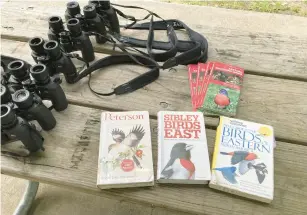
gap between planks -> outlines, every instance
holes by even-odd
[[[307,75],[305,79],[305,77],[294,77],[282,75],[280,74],[268,73],[264,71],[254,70],[244,70],[245,74],[255,75],[260,76],[276,78],[290,80],[298,81],[307,82]],[[103,46],[113,46],[110,44],[105,44],[102,46],[97,47],[93,45],[95,53],[107,54],[122,53],[124,53],[117,50],[115,50],[113,51],[108,48],[103,48]],[[2,34],[1,36],[3,40],[4,39],[21,42],[28,42],[29,40],[29,38],[28,37],[20,36],[16,36],[12,35]],[[210,61],[210,59],[207,60]]]

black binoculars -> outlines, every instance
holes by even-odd
[[[51,100],[53,108],[57,111],[62,111],[66,109],[68,105],[68,102],[66,98],[65,94],[63,90],[59,84],[55,79],[50,77],[49,70],[45,65],[41,64],[37,64],[29,68],[25,64],[22,60],[15,60],[11,62],[7,65],[8,71],[11,75],[11,77],[7,84],[9,87],[8,91],[13,93],[24,88],[31,92],[36,94],[43,100]],[[5,99],[9,99],[9,96],[6,96]],[[32,76],[33,80],[31,79],[30,75]],[[1,95],[1,102],[2,100],[2,93]],[[3,95],[8,95],[7,93]]]
[[[12,95],[6,85],[1,85],[1,104],[5,104],[11,108],[19,116],[29,121],[35,120],[39,123],[43,130],[47,131],[52,129],[56,126],[56,121],[53,115],[49,109],[44,105],[38,95],[34,93],[32,93],[25,89],[16,90]]]
[[[83,60],[89,63],[95,59],[94,50],[91,42],[88,35],[82,30],[80,20],[75,18],[69,19],[66,24],[68,32],[64,27],[61,17],[57,16],[53,16],[49,18],[49,24],[48,39],[58,41],[60,45],[66,53],[70,53],[74,51],[81,51]]]
[[[88,5],[84,6],[83,11],[83,16],[81,12],[78,2],[73,1],[66,4],[67,8],[65,12],[65,17],[66,21],[72,18],[76,18],[80,20],[83,31],[88,32],[96,32],[102,35],[106,35],[106,26],[111,33],[120,33],[120,28],[118,18],[115,9],[110,5],[110,1],[89,1]],[[97,36],[96,34],[96,39],[97,43],[105,43],[106,41],[105,37]]]
[[[35,152],[39,150],[39,149],[43,149],[43,143],[44,139],[41,135],[35,128],[36,127],[28,122],[28,121],[21,117],[16,115],[16,114],[12,108],[9,105],[3,104],[1,106],[1,137],[5,137],[5,135],[15,136],[18,140],[20,140],[24,145],[30,152]],[[5,143],[2,138],[1,144],[5,144]]]
[[[88,5],[84,6],[83,11],[84,16],[81,13],[79,4],[76,2],[68,2],[66,6],[67,6],[67,8],[65,12],[65,18],[68,23],[70,19],[75,18],[79,20],[81,25],[82,30],[86,32],[95,32],[101,34],[99,35],[95,35],[96,39],[96,42],[101,44],[106,42],[107,41],[105,37],[106,35],[106,29],[103,21],[101,17],[97,14],[96,9],[94,5]]]
[[[31,39],[30,38],[29,45],[32,50],[32,54],[31,54],[36,63],[40,63],[45,65],[48,69],[50,76],[54,76],[56,74],[63,73],[66,81],[68,83],[75,83],[75,81],[78,75],[76,68],[72,61],[61,49],[58,42],[54,40],[51,40],[47,42],[45,42],[43,38],[37,37],[35,37]]]

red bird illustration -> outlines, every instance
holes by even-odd
[[[219,153],[225,155],[229,155],[233,156],[231,158],[231,164],[234,165],[240,163],[242,161],[251,161],[256,159],[259,157],[254,153],[253,153],[245,151],[235,151],[233,152],[221,152]]]
[[[228,96],[228,93],[226,89],[221,89],[217,95],[215,96],[214,101],[220,109],[221,108],[225,108],[230,104],[230,100]]]
[[[170,159],[164,168],[161,173],[161,178],[172,179],[194,179],[195,175],[195,166],[191,160],[191,155],[190,150],[194,147],[191,145],[189,145],[185,143],[176,143],[171,150]]]

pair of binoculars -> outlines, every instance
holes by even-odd
[[[22,89],[18,90],[12,94],[10,92],[7,86],[1,84],[0,88],[1,90],[1,104],[5,104],[9,106],[13,110],[15,111],[17,115],[29,121],[36,120],[44,130],[48,131],[54,128],[56,124],[56,120],[50,110],[43,104],[41,99],[36,93],[32,93],[26,89]]]
[[[44,64],[48,69],[50,76],[54,76],[56,74],[63,73],[67,83],[74,83],[78,75],[77,70],[70,57],[69,57],[62,51],[60,46],[58,42],[54,40],[52,40],[45,42],[43,38],[35,37],[29,40],[29,45],[32,51],[31,55],[36,63]]]
[[[68,23],[71,19],[75,18],[79,20],[81,25],[82,30],[89,33],[91,32],[95,32],[101,34],[99,35],[95,35],[96,41],[97,43],[102,44],[106,42],[106,30],[103,19],[97,14],[95,6],[90,4],[83,7],[83,13],[84,15],[81,14],[81,10],[79,4],[76,2],[68,2],[66,6],[67,8],[65,12],[65,19]]]
[[[34,125],[29,123],[28,121],[21,117],[16,114],[14,110],[10,106],[6,104],[2,104],[1,107],[1,145],[5,144],[5,138],[9,139],[7,136],[13,135],[24,144],[25,147],[31,152],[35,152],[39,150],[39,149],[43,149],[43,143],[44,139],[41,135],[36,129]]]
[[[68,30],[69,31],[65,30],[63,22],[60,16],[53,16],[48,19],[49,24],[48,39],[58,41],[60,45],[66,53],[70,53],[76,51],[81,51],[83,60],[89,63],[95,59],[94,50],[88,34],[87,34],[82,30],[80,20],[75,18],[68,19],[66,25]]]
[[[59,84],[55,79],[50,77],[49,70],[44,64],[37,64],[29,68],[26,66],[24,61],[18,60],[14,60],[8,64],[7,69],[11,76],[7,83],[8,87],[6,86],[2,86],[5,88],[1,88],[1,100],[2,104],[6,103],[11,101],[10,93],[16,93],[14,92],[24,88],[33,93],[37,94],[41,99],[46,100],[51,100],[53,108],[57,111],[62,111],[66,109],[68,105],[67,99],[63,90]]]
[[[119,34],[120,32],[120,28],[119,21],[117,16],[116,11],[111,5],[109,0],[101,1],[94,1],[90,0],[89,3],[89,5],[94,5],[97,12],[100,15],[104,22],[106,27],[108,28],[111,33],[115,33]]]

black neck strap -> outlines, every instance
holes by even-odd
[[[124,28],[144,30],[149,30],[149,36],[147,41],[125,36],[120,36],[119,39],[123,43],[142,48],[147,48],[150,55],[150,52],[148,47],[156,49],[168,50],[172,50],[171,54],[160,56],[160,58],[151,55],[154,59],[161,62],[165,61],[162,67],[164,69],[170,68],[179,65],[179,64],[184,65],[191,64],[199,62],[206,62],[207,58],[208,48],[208,43],[206,39],[200,34],[189,28],[186,24],[179,20],[173,19],[169,20],[157,21],[152,21],[144,23],[138,24],[128,25]],[[169,42],[155,41],[153,39],[154,30],[167,30]],[[177,40],[175,30],[185,29],[190,39],[190,41]],[[182,54],[175,56],[174,53],[175,51],[182,52]],[[170,41],[175,41],[173,43]]]
[[[89,86],[91,91],[98,95],[107,96],[114,95],[119,95],[127,93],[132,92],[145,86],[151,83],[156,80],[159,76],[159,65],[152,59],[146,56],[136,55],[128,53],[129,54],[121,54],[108,56],[99,60],[95,62],[80,73],[74,81],[74,83],[78,82],[81,79],[89,75],[90,78],[92,73],[97,70],[113,65],[124,64],[134,64],[144,66],[150,68],[150,70],[143,74],[127,82],[116,87],[113,92],[107,93],[100,93],[93,90],[90,84],[90,79],[89,81]],[[3,55],[1,55],[1,62],[2,66],[7,66],[11,61],[18,60],[22,60],[20,59],[11,57]],[[25,61],[24,61],[26,65],[30,68],[31,65]]]
[[[112,55],[99,60],[95,62],[81,73],[75,81],[76,82],[95,71],[99,69],[102,69],[106,67],[111,65],[126,64],[134,64],[139,65],[140,63],[145,66],[151,69],[149,71],[127,82],[116,87],[113,92],[107,93],[99,93],[95,91],[91,88],[89,83],[90,89],[95,93],[99,95],[106,96],[113,95],[111,94],[119,95],[127,93],[132,92],[145,86],[151,83],[156,80],[159,76],[159,65],[155,61],[150,58],[143,56],[130,54],[129,55],[125,54],[120,54],[118,55]],[[131,55],[135,58],[139,62],[137,62],[131,58]]]

